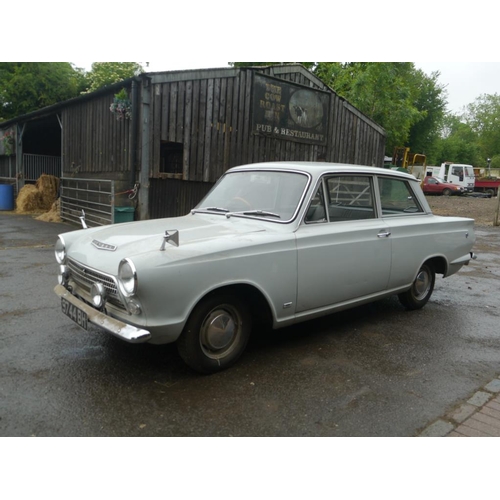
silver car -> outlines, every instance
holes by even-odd
[[[177,343],[179,353],[189,366],[202,373],[216,372],[233,364],[242,355],[254,324],[264,322],[276,329],[397,294],[403,306],[409,309],[419,309],[427,303],[433,291],[436,273],[448,277],[470,262],[475,237],[473,219],[434,216],[416,179],[408,174],[379,168],[338,164],[297,162],[279,162],[246,165],[228,170],[207,195],[189,214],[181,217],[134,222],[72,231],[60,235],[54,248],[59,270],[55,292],[60,298],[63,312],[85,330],[92,324],[128,342]]]

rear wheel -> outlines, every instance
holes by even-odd
[[[421,266],[411,287],[408,291],[398,295],[399,300],[403,306],[410,310],[414,310],[422,308],[427,303],[433,292],[435,281],[435,272],[431,264],[426,263]]]
[[[213,373],[227,368],[236,362],[243,352],[247,344],[251,328],[251,317],[247,306],[237,298],[224,294],[217,294],[203,299],[194,309],[182,333],[177,342],[178,351],[183,360],[193,369],[201,373]]]

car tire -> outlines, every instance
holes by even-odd
[[[239,299],[227,294],[216,294],[203,299],[195,308],[191,314],[177,342],[178,352],[187,365],[198,372],[206,374],[218,372],[234,364],[241,356],[247,345],[251,329],[251,317],[248,307]]]
[[[442,194],[444,195],[442,196],[449,196],[453,193],[452,192],[449,188],[445,188],[447,189],[444,189]]]
[[[404,307],[409,310],[416,310],[422,308],[427,303],[433,292],[435,281],[435,271],[430,263],[426,263],[421,266],[413,283],[410,289],[407,291],[398,295],[399,300]]]

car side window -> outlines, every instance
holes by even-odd
[[[410,213],[423,213],[423,209],[415,198],[408,182],[404,180],[391,178],[379,177],[378,179],[382,212],[382,216],[387,215],[406,215]]]
[[[322,183],[321,183],[310,203],[306,216],[305,221],[306,223],[321,222],[326,222],[326,212],[325,207],[324,192]]]
[[[343,175],[330,177],[326,180],[329,218],[330,222],[368,219],[375,218],[375,213],[373,193],[372,180],[370,176]]]

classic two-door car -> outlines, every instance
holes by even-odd
[[[199,204],[187,216],[134,222],[71,231],[60,235],[54,248],[59,269],[55,292],[61,299],[62,311],[86,330],[90,323],[128,342],[177,343],[179,353],[188,365],[202,373],[216,372],[233,364],[243,353],[254,324],[267,323],[275,329],[396,294],[406,309],[419,309],[425,305],[433,292],[436,273],[448,278],[475,257],[472,250],[475,239],[473,219],[433,215],[417,180],[411,175],[381,168],[338,164],[298,162],[278,162],[246,165],[228,170]]]

